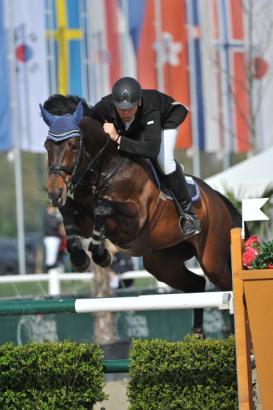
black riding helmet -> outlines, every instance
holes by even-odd
[[[142,90],[140,85],[138,81],[133,78],[129,77],[123,77],[117,81],[114,85],[112,89],[112,97],[114,105],[118,108],[123,109],[128,109],[132,108],[136,106],[141,97]]]

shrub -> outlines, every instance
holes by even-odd
[[[103,362],[103,352],[99,347],[89,344],[78,344],[69,342],[40,344],[36,343],[30,343],[23,346],[17,346],[10,343],[0,346],[0,409],[42,410],[75,409],[79,410],[92,409],[94,404],[106,398],[102,390],[104,381]]]
[[[128,390],[130,404],[129,410],[234,410],[238,408],[235,350],[234,338],[223,340],[199,340],[194,337],[189,337],[183,342],[171,342],[160,340],[134,340],[130,354],[131,362],[129,374],[131,378]]]

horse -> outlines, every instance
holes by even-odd
[[[76,96],[68,96],[52,95],[41,107],[42,117],[50,128],[45,144],[48,156],[48,194],[53,206],[58,207],[62,215],[67,236],[68,250],[74,270],[83,272],[90,264],[89,256],[82,247],[81,238],[90,238],[89,249],[96,264],[105,267],[111,263],[111,255],[105,243],[105,239],[109,239],[121,252],[134,256],[143,256],[143,267],[160,281],[164,282],[171,287],[181,291],[192,293],[205,291],[206,278],[195,274],[184,263],[193,257],[197,259],[205,275],[219,290],[232,290],[232,278],[230,258],[230,230],[241,225],[241,215],[226,197],[214,190],[202,180],[192,176],[200,192],[200,198],[192,205],[200,221],[201,230],[199,234],[184,240],[179,225],[179,218],[174,199],[157,183],[153,170],[146,159],[127,155],[118,150],[116,145],[104,131],[101,123],[92,118],[92,111],[83,100]],[[203,309],[194,309],[193,332],[203,335]]]

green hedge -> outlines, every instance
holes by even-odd
[[[104,382],[103,361],[103,351],[97,346],[90,344],[79,344],[68,342],[47,344],[30,343],[23,346],[17,346],[9,343],[0,346],[0,409],[17,410],[56,410],[60,409],[75,410],[92,409],[94,404],[106,398],[102,390]]]
[[[199,340],[195,337],[189,337],[183,342],[171,342],[160,340],[134,340],[130,352],[131,364],[129,374],[131,378],[128,389],[128,395],[130,403],[129,410],[234,410],[238,408],[235,349],[235,343],[233,338],[222,340]]]

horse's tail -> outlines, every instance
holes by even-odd
[[[219,192],[215,190],[215,191],[225,204],[229,211],[233,221],[233,227],[242,227],[242,216],[240,212],[238,210],[233,204],[227,197],[223,195]],[[246,222],[245,225],[245,236],[246,240],[250,235],[250,233],[249,231]]]

